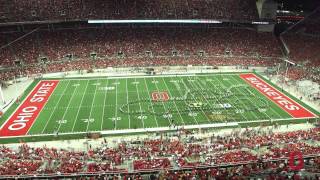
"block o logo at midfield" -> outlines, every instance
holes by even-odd
[[[153,101],[168,101],[170,98],[167,92],[165,91],[161,91],[163,92],[152,92],[151,95]]]

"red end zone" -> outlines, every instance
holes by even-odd
[[[242,74],[239,76],[261,93],[267,97],[275,103],[285,111],[295,118],[312,118],[317,117],[317,116],[308,110],[303,107],[299,104],[276,89],[255,75],[251,73],[247,74]]]
[[[49,80],[47,81],[40,81],[37,85],[25,100],[11,116],[1,128],[0,131],[0,136],[19,136],[26,135],[26,134],[36,119],[42,109],[45,105],[47,101],[59,82],[58,80]]]

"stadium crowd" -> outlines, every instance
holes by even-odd
[[[315,36],[308,34],[298,34],[294,33],[292,34],[290,33],[284,36],[286,43],[291,50],[289,55],[289,59],[294,62],[301,66],[290,67],[288,73],[287,71],[287,75],[290,79],[297,80],[306,79],[310,79],[316,82],[320,83],[320,56],[317,49],[320,49],[320,36]]]
[[[320,60],[319,62],[320,56],[318,50],[320,47],[320,35],[319,37],[309,36],[297,34],[289,34],[284,37],[289,48],[289,49],[293,49],[290,52],[289,57],[292,61],[304,64],[307,66],[312,67],[320,66]],[[307,42],[309,43],[304,43]]]
[[[93,1],[85,0],[80,1],[76,0],[43,0],[39,1],[21,0],[14,0],[9,2],[8,0],[1,0],[0,13],[0,23],[11,22],[40,21],[69,21],[95,19],[214,19],[249,20],[253,20],[258,19],[258,14],[255,1],[251,0],[225,0],[205,1],[183,0],[178,0],[174,1],[166,0],[159,1],[155,0],[135,0],[131,1],[123,0],[111,1],[97,0]]]
[[[293,62],[300,66],[296,66],[290,67],[286,74],[287,74],[287,77],[294,80],[309,79],[314,81],[320,83],[320,57],[319,53],[320,45],[320,7],[311,14],[305,19],[287,31],[282,34],[282,37],[286,46],[287,46],[289,50],[288,55],[288,59]]]
[[[290,166],[290,161],[289,157],[291,152],[301,152],[305,159],[303,169],[314,177],[319,173],[320,162],[319,158],[320,150],[319,144],[320,138],[319,134],[320,128],[314,128],[307,130],[301,130],[282,133],[274,133],[271,129],[265,130],[260,129],[256,130],[247,129],[243,131],[235,131],[228,135],[224,136],[218,136],[213,134],[205,137],[194,136],[192,132],[181,130],[174,135],[162,135],[155,139],[151,138],[140,140],[124,141],[113,144],[106,141],[102,142],[101,148],[91,149],[87,151],[70,151],[63,149],[49,148],[45,147],[39,148],[32,148],[23,143],[17,151],[4,146],[0,146],[0,175],[38,175],[55,173],[57,175],[61,175],[65,173],[111,173],[122,174],[122,176],[128,176],[132,173],[161,171],[157,176],[172,177],[167,179],[176,179],[179,177],[200,177],[205,180],[207,176],[219,178],[244,179],[250,177],[261,176],[271,177],[280,174],[284,178],[290,176],[299,176],[299,171]],[[183,171],[190,171],[188,174]]]
[[[271,33],[259,33],[253,30],[245,29],[201,29],[165,28],[161,29],[155,28],[124,28],[120,29],[114,28],[109,29],[60,30],[54,32],[44,31],[39,31],[32,34],[11,44],[0,51],[1,67],[11,67],[11,70],[3,71],[1,76],[2,80],[7,80],[15,75],[26,75],[49,72],[57,72],[73,70],[111,67],[126,66],[133,67],[169,65],[210,65],[214,66],[227,65],[258,66],[272,66],[277,62],[281,52],[278,46],[273,45],[278,43]],[[0,38],[3,45],[16,39],[23,35],[21,33],[1,34]]]
[[[35,32],[3,49],[0,58],[4,60],[0,62],[2,66],[12,66],[14,61],[18,59],[22,61],[26,64],[37,63],[40,57],[45,57],[51,61],[56,61],[65,58],[90,58],[90,53],[102,58],[106,57],[121,56],[128,57],[147,56],[179,56],[183,55],[188,56],[202,54],[207,56],[224,55],[245,56],[278,57],[282,54],[278,46],[273,45],[278,43],[271,33],[259,33],[254,30],[242,29],[202,29],[166,28],[162,29],[156,28],[112,28],[110,29],[95,29],[73,30],[58,30],[54,32],[46,31],[41,31]],[[4,34],[0,37],[2,43],[10,42],[22,36],[21,32],[20,33]]]
[[[291,80],[296,80],[294,81],[301,80],[311,80],[314,82],[320,83],[320,68],[319,66],[311,67],[303,67],[297,66],[299,67],[289,67],[288,70],[285,70],[281,71],[281,75],[290,79]]]

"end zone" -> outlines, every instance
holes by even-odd
[[[302,106],[298,103],[282,93],[260,78],[255,75],[256,74],[249,73],[247,74],[240,74],[240,77],[253,87],[258,90],[258,91],[276,104],[283,110],[285,111],[293,117],[296,118],[314,118],[319,117]]]
[[[20,136],[25,135],[31,127],[34,122],[42,109],[44,107],[50,96],[60,81],[56,80],[46,80],[44,81],[40,81],[32,91],[26,98],[23,102],[10,117],[2,126],[0,130],[0,136]]]

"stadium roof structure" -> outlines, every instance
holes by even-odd
[[[282,35],[287,33],[290,32],[295,32],[308,29],[319,29],[320,23],[320,7],[319,7],[316,9],[311,13],[297,23],[290,27],[285,31],[282,34]]]

